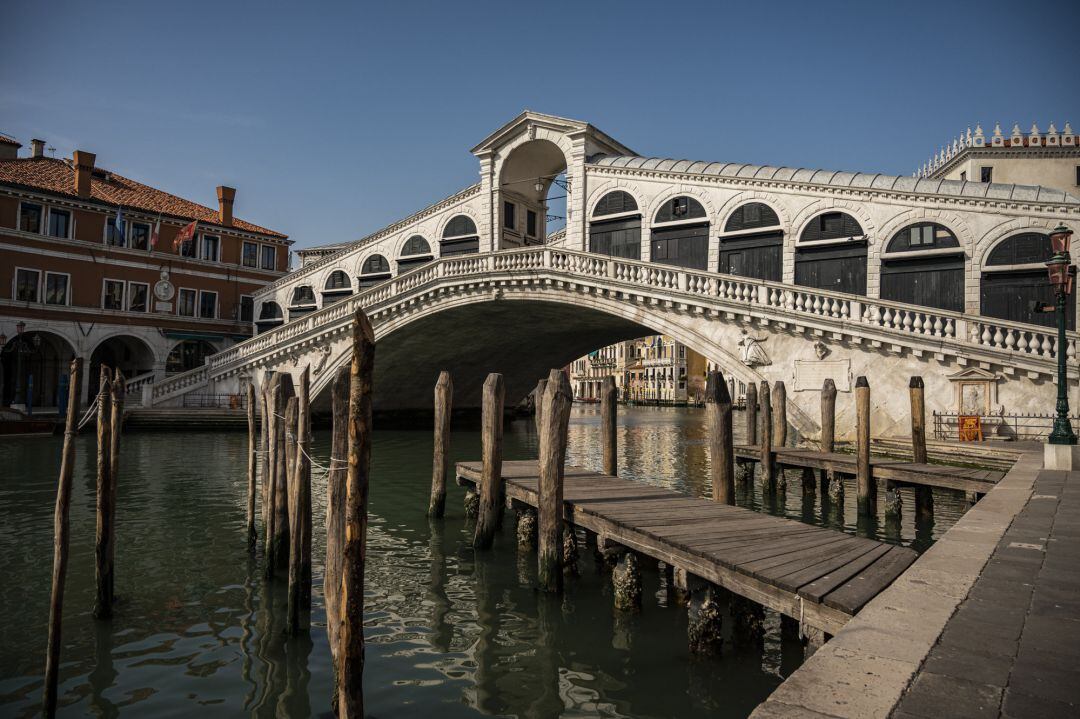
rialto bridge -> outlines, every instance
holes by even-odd
[[[1052,411],[1057,352],[1068,353],[1072,394],[1076,397],[1078,337],[1072,330],[1063,349],[1048,326],[1051,315],[1031,313],[1030,301],[1050,299],[1045,267],[1051,229],[1062,223],[1080,230],[1080,199],[1048,188],[641,157],[586,123],[526,111],[472,149],[480,164],[480,182],[362,240],[306,253],[305,264],[255,297],[257,336],[210,358],[204,367],[145,387],[144,403],[177,404],[185,393],[234,392],[268,370],[297,372],[310,363],[317,398],[347,354],[348,325],[357,306],[372,319],[377,341],[376,408],[394,409],[430,408],[434,379],[443,368],[454,373],[456,407],[477,407],[485,374],[503,372],[509,402],[521,399],[547,370],[614,341],[657,333],[670,335],[744,381],[785,380],[793,425],[813,435],[823,378],[832,377],[843,394],[864,373],[873,387],[875,433],[888,433],[907,423],[907,381],[913,373],[924,376],[930,409],[982,413]],[[547,232],[549,189],[566,189],[566,231]],[[854,401],[840,394],[838,427],[844,429]],[[1075,323],[1075,295],[1068,320]]]

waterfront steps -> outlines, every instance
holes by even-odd
[[[247,416],[245,410],[206,408],[140,408],[125,412],[124,431],[219,431],[223,430],[238,431],[247,429]]]
[[[857,611],[899,576],[917,557],[913,550],[716,502],[567,465],[564,480],[565,521],[720,586],[828,634],[837,633]],[[537,462],[529,460],[502,462],[507,498],[532,507],[537,506]],[[462,462],[455,466],[459,483],[474,484],[480,481],[481,462]]]

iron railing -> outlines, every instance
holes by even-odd
[[[182,396],[182,407],[187,408],[198,408],[242,409],[246,409],[246,396],[242,394],[223,394],[189,393]]]
[[[1046,438],[1052,430],[1055,415],[1051,413],[1042,414],[1031,413],[1027,414],[1013,414],[979,415],[983,438],[995,438],[1011,440],[1037,440]],[[933,431],[935,440],[956,440],[959,433],[959,412],[935,412],[933,414]],[[1080,416],[1075,415],[1069,418],[1075,428],[1080,424]]]

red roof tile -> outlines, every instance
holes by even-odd
[[[0,135],[0,143],[5,144],[14,145],[18,147],[22,147],[21,143],[11,137],[1,134]]]
[[[158,213],[180,219],[195,220],[220,227],[218,214],[216,210],[148,186],[102,168],[95,168],[91,181],[91,199],[109,205],[117,205],[150,213]],[[77,199],[74,184],[74,168],[65,160],[42,157],[0,161],[0,184],[8,184]],[[285,239],[286,235],[234,218],[232,228]]]

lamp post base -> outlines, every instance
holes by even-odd
[[[1044,445],[1044,469],[1051,470],[1080,471],[1080,445],[1053,444],[1048,443]]]

